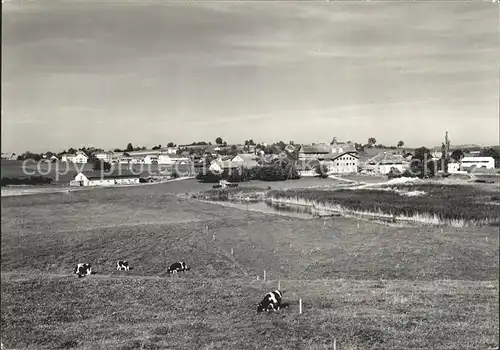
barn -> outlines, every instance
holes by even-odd
[[[103,172],[93,171],[95,172],[86,172],[85,174],[81,172],[76,175],[74,179],[70,182],[70,186],[111,186],[116,185],[139,184],[140,175],[128,174],[121,174],[119,173],[107,174]]]

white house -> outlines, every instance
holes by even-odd
[[[258,158],[256,155],[252,154],[239,154],[237,155],[231,159],[231,163],[236,166],[241,166],[249,169],[254,168],[258,166],[257,158]]]
[[[137,175],[125,174],[127,175],[113,174],[108,174],[96,172],[92,174],[90,172],[86,175],[81,172],[80,171],[70,183],[70,186],[111,186],[116,185],[135,184],[139,184],[139,176]]]
[[[378,164],[376,168],[376,172],[380,174],[384,175],[388,174],[391,170],[393,168],[397,169],[398,171],[402,173],[407,168],[408,164],[408,162],[401,157],[394,156],[389,159],[382,159]]]
[[[461,161],[461,168],[473,168],[471,167],[479,168],[494,169],[495,167],[495,162],[493,157],[464,157]]]
[[[192,160],[191,159],[187,157],[180,157],[167,154],[163,153],[161,153],[158,157],[158,164],[168,165],[179,164],[184,164],[188,163]]]
[[[216,174],[220,174],[221,173],[225,170],[236,169],[240,165],[238,165],[230,160],[225,160],[217,159],[212,161],[209,167],[209,169],[212,173]]]
[[[333,157],[329,160],[322,161],[327,166],[330,173],[358,173],[359,157],[356,152],[346,152]]]
[[[61,157],[61,161],[63,162],[82,163],[86,163],[88,162],[88,158],[84,152],[79,151],[75,154],[63,154]]]
[[[114,155],[114,152],[102,152],[100,153],[96,153],[94,157],[105,162],[111,163],[113,159]]]
[[[14,153],[1,153],[1,159],[4,160],[15,160],[17,159],[17,155]]]
[[[88,161],[88,156],[84,153],[80,151],[78,153],[71,158],[71,162],[76,163],[87,163]]]
[[[380,174],[385,175],[389,173],[393,167],[394,168],[401,172],[408,168],[409,164],[408,160],[401,155],[398,155],[385,152],[382,152],[367,160],[364,167],[367,172]]]
[[[133,158],[131,157],[121,156],[123,157],[118,158],[118,163],[121,164],[131,164],[133,160]]]
[[[447,168],[449,173],[456,173],[460,172],[460,163],[456,162],[449,162]]]
[[[219,174],[222,173],[223,170],[222,165],[220,161],[215,160],[210,164],[209,169],[210,171],[215,174]]]
[[[137,157],[131,157],[130,162],[130,164],[145,164],[144,159],[145,158]]]
[[[159,162],[159,157],[156,155],[146,155],[143,159],[143,163],[146,164],[158,164]]]
[[[171,165],[175,163],[176,161],[175,159],[171,157],[168,153],[161,153],[158,157],[158,164]]]
[[[331,152],[332,148],[328,145],[324,144],[317,145],[304,145],[300,146],[298,157],[302,161],[319,160],[323,159],[328,156]]]
[[[65,154],[61,155],[61,161],[64,162],[71,162],[72,158],[75,155],[69,154]]]
[[[178,148],[179,147],[164,147],[166,148],[161,148],[161,152],[169,155],[173,155],[177,154]]]

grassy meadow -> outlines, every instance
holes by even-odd
[[[335,340],[338,349],[401,349],[405,348],[484,349],[498,347],[499,238],[498,227],[485,226],[437,229],[433,227],[392,227],[372,222],[344,218],[308,220],[241,210],[180,197],[175,194],[211,189],[211,185],[188,180],[155,185],[9,197],[2,197],[1,292],[1,341],[7,349],[53,349],[58,348],[99,349],[263,349],[331,349]],[[256,314],[256,305],[268,291],[276,288],[278,280],[285,291],[284,300],[289,306],[274,314]],[[76,262],[90,262],[97,274],[80,279],[71,273]],[[184,259],[193,269],[177,276],[167,276],[165,271],[169,264]],[[134,269],[126,273],[114,270],[118,259],[127,259]],[[298,313],[298,298],[303,299],[304,313]],[[262,280],[265,269],[267,281]]]
[[[28,161],[24,163],[21,161],[1,160],[1,178],[25,178],[31,176],[44,176],[52,179],[54,185],[68,185],[80,171],[87,172],[92,171],[93,166],[91,163],[77,164],[62,162],[51,163]],[[138,174],[145,177],[157,175],[161,172],[172,171],[173,167],[168,165],[148,165],[134,164],[130,165],[122,164],[113,164],[113,169],[117,172],[121,169],[125,174],[131,171],[135,174]],[[189,172],[189,165],[178,165],[177,170],[187,175]]]

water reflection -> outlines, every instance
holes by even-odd
[[[245,210],[260,211],[258,212],[270,213],[287,216],[305,219],[310,219],[317,218],[323,216],[330,216],[335,215],[334,213],[318,210],[309,206],[294,205],[278,203],[264,202],[216,202],[219,204]]]

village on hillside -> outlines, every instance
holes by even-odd
[[[35,160],[46,162],[62,162],[68,164],[93,164],[93,170],[106,170],[113,167],[142,166],[154,165],[172,167],[182,167],[191,169],[189,175],[196,175],[201,180],[216,182],[222,178],[238,182],[252,178],[252,175],[241,175],[241,168],[250,172],[273,164],[286,162],[286,171],[282,171],[283,179],[296,178],[303,176],[323,176],[349,174],[379,175],[394,177],[404,176],[416,161],[431,163],[431,177],[436,173],[467,173],[473,171],[491,171],[499,166],[499,150],[492,148],[482,148],[475,145],[451,146],[446,133],[442,146],[431,148],[422,147],[415,149],[404,147],[403,141],[392,147],[377,144],[375,138],[370,138],[366,144],[338,141],[335,136],[330,143],[296,144],[292,141],[287,144],[281,141],[270,145],[264,143],[256,144],[251,139],[243,144],[229,145],[219,137],[214,145],[204,142],[196,142],[189,145],[176,146],[171,142],[166,148],[159,145],[149,149],[128,144],[125,150],[104,151],[93,148],[72,149],[56,154],[49,152],[39,155],[28,152],[19,156],[2,154],[2,159]],[[78,173],[71,183],[79,186],[83,183],[97,185],[139,183],[139,176],[108,174],[108,179],[102,178],[102,174],[95,174],[83,171]],[[239,177],[232,175],[240,169]],[[292,170],[296,172],[296,176],[290,176]]]

